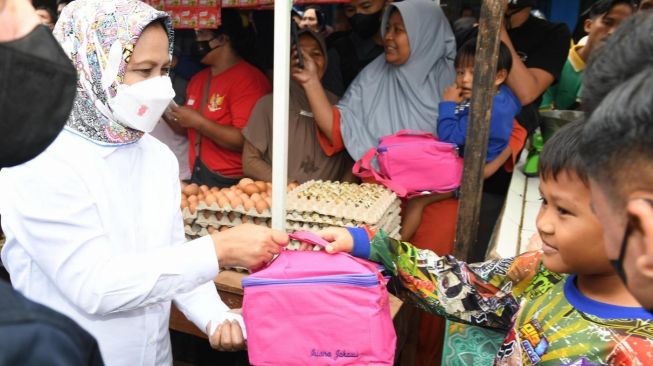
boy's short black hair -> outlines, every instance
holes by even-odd
[[[51,8],[45,5],[40,5],[35,8],[35,10],[43,10],[47,11],[50,17],[52,24],[55,24],[57,21],[57,15],[55,11]]]
[[[579,154],[579,145],[582,137],[585,124],[584,120],[580,119],[569,123],[557,131],[547,142],[544,146],[543,150],[539,157],[539,171],[540,179],[545,180],[553,179],[557,180],[558,176],[563,172],[571,173],[575,175],[587,186],[589,186],[588,174],[584,163]]]
[[[591,114],[598,106],[606,95],[619,85],[627,80],[649,65],[653,64],[653,17],[649,11],[643,11],[635,14],[626,19],[612,35],[606,40],[605,44],[594,52],[591,56],[583,75],[582,108],[587,114]]]
[[[629,5],[633,9],[635,9],[635,3],[631,0],[598,0],[587,9],[587,15],[589,19],[594,19],[602,15],[606,14],[614,7],[621,4]]]
[[[471,39],[467,41],[458,49],[454,65],[458,67],[473,65],[475,61],[476,45],[476,39]],[[512,67],[512,54],[506,45],[502,42],[500,42],[497,63],[497,71],[505,70],[509,73]]]
[[[653,191],[653,65],[649,65],[626,81],[613,89],[604,99],[588,120],[580,146],[580,153],[589,175],[607,194],[613,204],[613,208],[623,209],[629,193],[640,189]]]

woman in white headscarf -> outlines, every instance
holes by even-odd
[[[13,285],[28,298],[66,314],[97,338],[106,365],[163,365],[172,363],[168,324],[172,301],[199,328],[211,335],[212,346],[233,351],[244,346],[240,315],[233,313],[220,301],[212,280],[223,266],[257,267],[270,260],[288,238],[285,234],[256,226],[244,226],[186,243],[180,209],[180,190],[177,161],[172,152],[149,134],[174,95],[168,73],[171,58],[172,30],[169,16],[137,0],[77,0],[65,8],[55,30],[55,36],[76,67],[78,74],[77,96],[65,129],[42,155],[22,165],[0,172],[0,210],[7,239],[1,258],[11,275]]]
[[[408,0],[389,5],[384,14],[381,28],[385,52],[366,67],[351,84],[341,101],[334,107],[328,102],[309,54],[304,69],[294,68],[293,76],[305,89],[319,128],[322,133],[321,140],[326,153],[332,154],[345,148],[354,160],[360,159],[368,149],[376,146],[380,137],[392,134],[404,129],[427,131],[435,133],[438,116],[438,106],[443,90],[454,82],[455,72],[453,63],[455,56],[455,39],[448,22],[440,7],[428,0]]]

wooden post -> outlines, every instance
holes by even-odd
[[[484,176],[483,175],[489,137],[489,130],[495,85],[496,66],[500,41],[500,28],[504,13],[506,0],[483,0],[480,19],[475,59],[473,90],[464,156],[464,167],[454,249],[454,255],[461,259],[468,259],[472,247],[475,243],[478,228]]]

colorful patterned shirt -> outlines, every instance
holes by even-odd
[[[494,359],[494,365],[535,365],[542,366],[565,365],[574,366],[605,365],[653,365],[653,316],[641,308],[624,307],[597,302],[581,294],[574,283],[577,276],[553,273],[541,264],[541,251],[529,252],[516,257],[469,265],[450,256],[439,256],[431,251],[418,249],[410,244],[392,239],[382,232],[377,232],[371,240],[368,259],[381,263],[399,279],[395,290],[403,299],[408,299],[424,310],[444,316],[452,320],[502,331],[506,336]],[[361,235],[355,235],[359,249]]]

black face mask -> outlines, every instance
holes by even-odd
[[[215,38],[212,39],[204,41],[196,41],[193,48],[192,49],[192,55],[198,59],[199,60],[201,60],[210,53],[210,52],[219,47],[211,48],[210,43],[211,41],[215,39]]]
[[[627,246],[630,237],[633,231],[638,227],[638,223],[637,219],[629,216],[629,218],[623,239],[621,247],[619,256],[617,260],[610,260],[610,262],[614,268],[617,274],[623,282],[623,283],[627,285],[627,279],[626,274],[624,268],[624,262],[626,251]],[[653,207],[653,200],[649,199],[643,199],[647,202]],[[653,313],[653,308],[649,309],[646,309],[648,312]]]
[[[30,160],[46,149],[59,133],[67,121],[72,107],[76,92],[77,73],[72,63],[46,26],[39,25],[31,33],[20,39],[0,44],[0,167],[8,167],[20,164]]]
[[[375,13],[371,14],[360,14],[358,13],[348,19],[353,31],[359,36],[364,39],[367,39],[373,36],[379,31],[381,24],[381,17],[383,13],[383,9]]]

